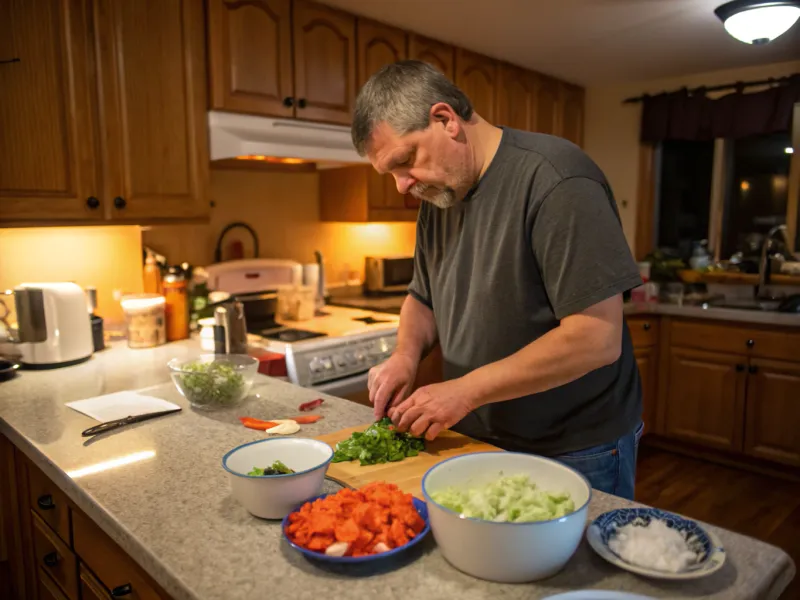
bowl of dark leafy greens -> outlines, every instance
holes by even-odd
[[[242,401],[249,393],[259,366],[258,359],[245,355],[227,355],[205,354],[188,360],[174,359],[168,363],[172,379],[179,391],[194,407],[207,410],[233,407]]]

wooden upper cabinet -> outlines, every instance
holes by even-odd
[[[408,55],[410,59],[423,61],[435,67],[448,77],[451,81],[455,81],[455,50],[453,46],[428,38],[413,33],[409,35],[409,51]]]
[[[92,78],[93,71],[88,19],[84,3],[70,0],[7,0],[0,3],[0,60],[19,58],[19,62],[0,64],[0,204],[0,223],[52,220],[56,214],[62,220],[92,220],[104,218],[100,202],[88,201],[90,197],[97,199],[101,193],[98,172],[95,166],[98,156],[95,147],[96,122]]]
[[[535,80],[531,73],[520,68],[506,64],[501,64],[498,70],[497,103],[497,111],[494,124],[527,131],[533,130],[535,101]]]
[[[291,0],[208,0],[207,24],[209,44],[211,107],[216,109],[278,117],[294,117],[293,96]]]
[[[304,119],[349,125],[356,95],[356,53],[355,49],[356,19],[352,15],[304,0],[293,0],[293,39],[295,70],[295,94],[297,101],[296,117]]]
[[[392,175],[380,175],[369,165],[358,165],[332,169],[326,169],[320,172],[320,217],[321,221],[344,222],[379,222],[416,221],[418,204],[410,195],[404,196],[398,193]]]
[[[492,124],[496,117],[496,92],[498,80],[498,69],[497,60],[459,48],[456,52],[456,71],[455,82],[470,99],[474,109],[480,116]]]
[[[407,34],[402,30],[364,19],[359,19],[357,25],[357,53],[358,75],[357,83],[359,90],[372,75],[384,66],[408,58]]]
[[[206,196],[208,172],[207,116],[203,4],[192,0],[139,1],[115,0],[94,0],[96,12],[103,144],[107,163],[106,197],[110,198],[112,219],[142,221],[205,216],[209,210]]]
[[[557,80],[543,75],[536,75],[536,85],[535,106],[533,130],[542,133],[557,135],[558,131],[559,86]]]
[[[581,147],[583,141],[584,117],[584,91],[581,87],[561,82],[559,84],[559,132],[560,136],[571,141]]]

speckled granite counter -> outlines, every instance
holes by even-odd
[[[768,325],[786,327],[800,327],[800,314],[784,313],[766,311],[724,308],[703,308],[699,306],[691,306],[661,303],[644,303],[640,304],[626,303],[624,309],[625,315],[630,316],[641,314],[650,314],[698,319],[708,319],[759,325]]]
[[[713,598],[721,600],[777,598],[794,575],[795,566],[782,550],[715,527],[729,553],[728,561],[720,572],[697,582],[680,584],[659,583],[635,577],[605,563],[583,543],[564,571],[551,579],[528,585],[501,585],[478,581],[455,570],[442,559],[431,537],[422,544],[414,562],[398,569],[379,572],[344,572],[316,567],[282,543],[278,524],[254,519],[230,497],[228,480],[219,463],[223,454],[235,445],[261,438],[261,433],[242,428],[236,417],[242,414],[269,419],[293,415],[300,403],[319,394],[260,376],[252,400],[230,412],[203,413],[190,410],[169,382],[164,363],[170,358],[195,352],[192,342],[143,351],[117,346],[94,357],[89,363],[57,371],[24,373],[12,381],[0,384],[0,430],[47,474],[67,495],[177,599],[310,598],[457,598],[467,600],[490,598],[534,599],[569,590],[588,588],[626,590],[661,598]],[[184,412],[139,424],[88,442],[79,433],[95,422],[64,406],[65,402],[125,389],[154,387],[147,392],[185,406]],[[311,437],[371,420],[369,408],[329,397],[323,407],[324,420],[303,430]],[[69,471],[147,450],[152,458],[82,477],[70,478]],[[596,491],[590,509],[590,516],[631,503]]]

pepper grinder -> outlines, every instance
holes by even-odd
[[[213,329],[214,333],[215,354],[247,354],[247,337],[246,324],[243,304],[237,300],[217,307],[214,312],[215,324]]]
[[[95,314],[97,307],[97,291],[95,287],[86,287],[85,292],[87,299],[87,308],[90,318],[94,352],[98,352],[104,349],[104,324],[103,319],[99,315]]]

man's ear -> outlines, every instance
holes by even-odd
[[[430,125],[438,124],[443,127],[446,133],[454,139],[458,137],[461,131],[461,122],[458,116],[450,105],[442,101],[431,106],[429,114],[430,116]]]

